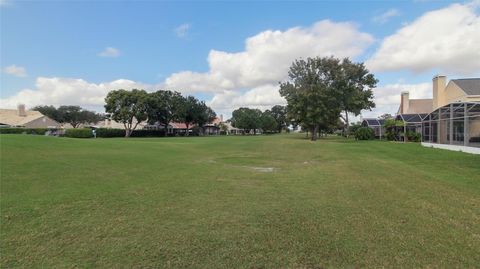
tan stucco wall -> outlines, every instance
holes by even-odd
[[[458,85],[451,81],[450,81],[444,89],[438,89],[438,96],[434,96],[434,100],[433,104],[434,106],[433,110],[453,102],[467,102],[480,101],[480,96],[468,96]],[[435,97],[437,97],[436,99],[435,101]]]
[[[27,128],[46,128],[51,126],[60,127],[60,124],[57,122],[45,116],[42,117],[27,123],[25,126]]]
[[[449,104],[453,102],[464,101],[462,100],[466,97],[466,93],[457,86],[454,82],[450,81],[446,87],[445,90],[440,92],[441,96],[442,94],[441,102],[439,106],[440,107]]]

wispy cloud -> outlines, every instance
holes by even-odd
[[[104,50],[99,53],[98,52],[98,56],[103,57],[119,57],[120,55],[120,51],[117,49],[113,47],[106,47]]]
[[[26,77],[27,75],[26,69],[23,67],[18,66],[14,65],[11,65],[4,68],[3,67],[3,72],[7,74],[19,77]]]
[[[177,37],[182,38],[186,38],[191,27],[191,25],[187,23],[184,23],[175,28],[174,31],[177,36]]]
[[[399,16],[400,14],[400,12],[396,9],[390,9],[388,10],[382,14],[379,15],[372,18],[372,21],[376,23],[383,24],[387,22],[393,17]]]
[[[1,7],[5,6],[9,6],[13,4],[12,3],[10,0],[0,0],[0,5]]]

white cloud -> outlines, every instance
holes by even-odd
[[[263,109],[269,108],[277,104],[285,104],[286,102],[284,98],[280,96],[279,91],[279,85],[270,85],[266,85],[260,86],[244,92],[232,91],[228,90],[220,93],[215,94],[211,101],[208,102],[209,105],[216,109],[229,109],[233,110],[242,106],[246,106]]]
[[[191,25],[187,23],[183,24],[182,24],[175,28],[174,31],[177,36],[177,37],[181,38],[185,38],[188,34],[189,29],[190,31]]]
[[[472,3],[468,4],[453,4],[447,7],[425,13],[413,22],[401,28],[394,34],[385,38],[376,52],[366,63],[371,71],[385,71],[408,70],[419,73],[434,69],[443,72],[468,75],[478,73],[480,69],[480,51],[479,47],[480,41],[480,18],[477,12],[478,4]]]
[[[106,47],[104,50],[99,53],[98,52],[98,56],[103,57],[119,57],[120,55],[120,51],[117,49],[113,47]]]
[[[274,30],[268,30],[248,38],[245,43],[245,51],[235,52],[228,52],[216,50],[211,50],[208,56],[209,71],[203,73],[188,71],[184,71],[172,74],[161,84],[155,85],[147,85],[128,80],[119,80],[97,84],[80,79],[60,78],[38,78],[34,89],[25,89],[13,96],[0,101],[1,107],[13,107],[20,102],[30,106],[40,104],[54,104],[103,105],[105,97],[109,90],[121,88],[129,89],[134,88],[164,88],[181,91],[185,94],[192,93],[213,93],[213,98],[207,103],[220,112],[230,113],[232,109],[244,106],[254,107],[265,109],[277,104],[284,104],[285,100],[278,93],[278,82],[284,80],[287,76],[289,67],[295,59],[318,56],[355,57],[362,54],[367,47],[375,41],[370,34],[359,31],[357,25],[347,22],[337,23],[326,20],[316,23],[309,27],[294,27],[284,31]],[[108,48],[99,55],[108,56],[118,55],[118,49]]]
[[[134,88],[141,89],[151,90],[154,86],[123,79],[101,83],[94,83],[88,82],[82,79],[64,78],[55,78],[38,77],[35,85],[35,89],[23,89],[13,96],[6,98],[0,100],[0,107],[5,108],[14,108],[19,103],[25,104],[29,107],[37,105],[70,105],[97,106],[103,106],[105,97],[110,90],[123,89],[129,90]]]
[[[396,9],[390,9],[388,10],[382,14],[379,15],[372,18],[372,21],[379,24],[383,24],[389,21],[392,17],[399,16],[400,14],[400,12]]]
[[[362,114],[363,117],[373,117],[375,118],[382,114],[387,113],[394,115],[397,111],[400,103],[400,95],[402,91],[408,91],[410,99],[417,99],[432,98],[432,83],[430,82],[428,83],[408,84],[402,83],[388,84],[374,89],[374,99],[376,106],[372,111],[363,111]]]
[[[180,89],[184,92],[209,92],[214,93],[214,97],[209,103],[214,109],[222,111],[228,114],[232,110],[241,106],[255,107],[264,109],[276,104],[282,104],[286,101],[278,94],[278,82],[286,79],[290,65],[295,59],[319,56],[355,57],[363,53],[368,46],[373,43],[374,39],[370,34],[360,32],[355,24],[347,22],[337,23],[328,20],[324,20],[307,27],[294,27],[284,31],[276,30],[267,30],[248,38],[245,43],[245,50],[238,52],[230,52],[211,50],[208,56],[209,71],[204,73],[188,71],[184,71],[172,74],[164,82],[165,87],[171,89]]]
[[[208,56],[209,71],[204,73],[185,71],[173,74],[165,80],[165,86],[172,88],[181,88],[196,92],[221,92],[225,90],[234,90],[259,87],[268,84],[275,84],[287,77],[289,67],[294,60],[302,57],[327,56],[334,55],[338,57],[354,57],[360,55],[374,40],[370,34],[359,32],[356,25],[351,23],[335,23],[327,20],[323,20],[309,27],[297,27],[288,29],[284,31],[275,30],[268,30],[251,37],[246,40],[245,50],[240,52],[230,52],[211,50]]]
[[[3,72],[7,74],[19,77],[26,77],[27,75],[26,69],[23,67],[18,66],[14,65],[11,65],[4,68],[3,67]]]
[[[0,0],[0,6],[8,6],[12,5],[11,1],[9,0]]]

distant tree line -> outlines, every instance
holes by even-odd
[[[286,106],[276,105],[269,110],[262,112],[261,110],[257,109],[242,107],[233,111],[231,121],[233,126],[237,128],[242,129],[246,131],[253,130],[255,135],[258,129],[260,129],[264,132],[269,133],[280,132],[288,126],[290,122],[287,122],[287,115]]]
[[[192,96],[183,97],[179,92],[166,90],[159,90],[155,92],[149,93],[143,90],[134,89],[130,91],[119,89],[110,91],[105,99],[106,104],[105,107],[106,112],[111,114],[111,118],[116,121],[124,124],[126,132],[126,137],[129,137],[141,121],[146,121],[150,124],[161,124],[166,126],[173,121],[177,121],[185,123],[187,128],[186,135],[189,135],[189,128],[194,125],[202,126],[214,120],[216,116],[215,112],[203,102]]]
[[[357,115],[364,109],[370,109],[375,107],[373,100],[373,93],[372,89],[376,86],[377,81],[374,76],[365,67],[363,63],[354,63],[350,59],[346,58],[342,60],[333,57],[315,58],[311,58],[296,60],[289,69],[289,80],[280,84],[280,93],[287,101],[288,119],[305,129],[310,131],[311,135],[311,140],[316,140],[319,133],[323,130],[328,130],[339,125],[339,119],[344,120],[343,129],[344,134],[348,136],[349,113]]]
[[[103,115],[92,111],[86,110],[78,106],[61,106],[57,108],[51,105],[49,106],[37,106],[31,109],[37,111],[62,124],[70,124],[73,128],[77,128],[82,124],[88,124],[95,123],[104,119]]]

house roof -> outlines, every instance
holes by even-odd
[[[421,113],[419,114],[401,114],[397,116],[397,120],[402,120],[408,123],[421,123],[423,119],[424,118],[429,114],[427,113]]]
[[[382,126],[384,124],[385,120],[383,119],[370,118],[366,118],[362,120],[367,123],[368,126]]]
[[[37,119],[44,117],[44,115],[37,111],[33,111],[27,110],[25,111],[26,115],[27,116],[19,116],[18,114],[18,110],[16,109],[0,109],[0,124],[15,126],[23,126],[28,123]]]
[[[455,79],[450,81],[452,81],[457,85],[468,95],[480,95],[480,78],[470,78],[466,79]]]
[[[185,123],[174,122],[170,122],[169,125],[170,126],[172,127],[170,128],[177,129],[187,129],[187,127]],[[191,128],[197,125],[193,124],[188,126],[190,127],[188,128]]]

